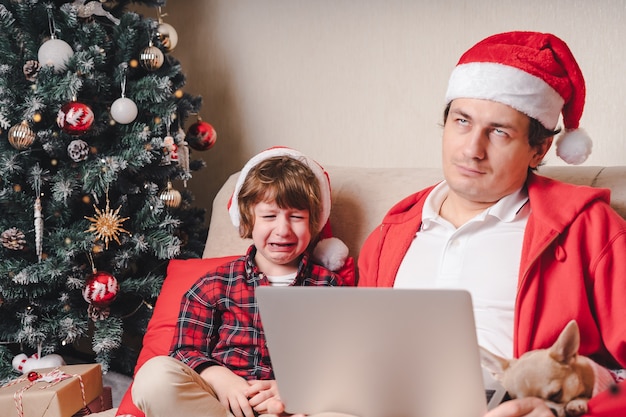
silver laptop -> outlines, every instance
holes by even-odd
[[[287,412],[311,414],[322,412],[339,412],[364,417],[480,417],[494,404],[500,402],[505,393],[500,385],[486,387],[481,366],[470,294],[462,290],[405,290],[386,288],[325,287],[268,287],[258,287],[256,292],[262,321],[278,387]],[[485,398],[488,390],[490,394],[491,402]]]

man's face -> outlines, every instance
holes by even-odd
[[[495,204],[498,200],[522,187],[527,177],[528,167],[536,168],[551,145],[551,138],[539,148],[532,148],[528,142],[529,117],[506,105],[488,100],[472,99],[456,99],[451,102],[449,114],[445,122],[443,137],[443,169],[445,178],[450,187],[451,193],[469,203],[484,206]]]

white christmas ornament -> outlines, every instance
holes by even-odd
[[[55,72],[60,72],[66,69],[67,61],[73,56],[74,52],[69,44],[62,40],[54,38],[52,38],[42,44],[38,51],[38,60],[41,65],[53,65]]]
[[[57,354],[52,354],[41,357],[36,353],[28,357],[26,354],[22,353],[15,356],[12,361],[12,367],[23,374],[27,374],[31,371],[36,369],[51,368],[62,366],[66,364],[63,358]]]
[[[124,97],[120,97],[113,102],[110,112],[113,119],[118,123],[122,124],[126,124],[130,123],[136,119],[138,113],[138,109],[135,103],[131,99]]]

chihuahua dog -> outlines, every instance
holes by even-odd
[[[576,321],[572,320],[565,327],[554,344],[549,348],[530,351],[524,354],[517,359],[506,359],[498,356],[481,347],[481,361],[484,367],[493,374],[495,378],[502,383],[511,398],[519,398],[532,396],[542,398],[557,417],[576,417],[588,412],[587,401],[595,394],[599,387],[608,388],[613,381],[609,371],[598,365],[590,359],[578,354],[580,339],[579,329]]]

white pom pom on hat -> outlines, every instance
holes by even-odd
[[[547,33],[517,31],[497,34],[484,39],[472,47],[462,55],[451,75],[446,94],[446,103],[458,98],[471,98],[491,100],[505,104],[537,120],[549,130],[555,130],[561,114],[565,130],[557,141],[557,155],[570,164],[579,164],[585,161],[591,152],[592,142],[585,132],[578,129],[584,106],[586,91],[585,82],[581,71],[574,57],[566,43],[554,35]]]
[[[288,147],[276,146],[261,152],[250,159],[241,170],[232,195],[228,203],[228,209],[231,221],[235,227],[239,229],[241,218],[238,205],[238,197],[245,179],[252,168],[267,159],[278,156],[287,156],[300,161],[307,165],[314,173],[318,181],[321,193],[321,211],[319,221],[321,229],[314,232],[319,234],[319,241],[313,251],[313,260],[332,271],[337,271],[343,266],[348,256],[348,248],[340,239],[332,237],[329,220],[331,208],[331,192],[329,176],[320,164],[298,151]]]

